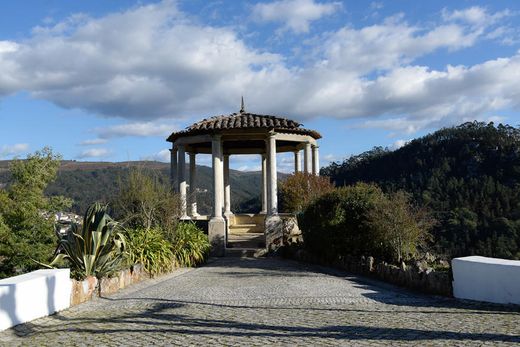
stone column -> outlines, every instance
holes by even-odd
[[[304,153],[304,172],[310,174],[312,169],[311,146],[311,145],[308,141],[306,144],[305,142]]]
[[[313,174],[319,176],[319,172],[320,168],[319,163],[319,146],[315,145],[313,146],[312,147],[312,151],[313,163],[312,168]]]
[[[268,156],[269,160],[268,179],[268,215],[278,215],[277,194],[277,170],[276,147],[276,140],[274,134],[270,134],[268,140]]]
[[[177,164],[177,148],[173,146],[172,145],[172,149],[170,149],[171,161],[171,165],[170,169],[171,169],[170,175],[171,185],[173,191],[176,192],[178,191],[177,182],[177,173],[178,175],[177,169],[178,171]]]
[[[296,150],[295,152],[294,150],[294,154],[295,166],[294,173],[301,172],[301,154],[300,150]]]
[[[261,196],[262,208],[260,212],[260,214],[266,214],[267,212],[267,194],[268,196],[267,190],[268,192],[267,185],[268,187],[267,180],[267,162],[266,155],[262,154],[261,158],[262,162],[262,187]]]
[[[186,176],[185,153],[185,149],[184,145],[178,145],[178,178],[179,190],[181,201],[181,219],[189,219],[189,216],[187,214],[187,187]]]
[[[224,216],[228,218],[233,215],[233,214],[231,210],[231,200],[230,202],[231,194],[230,188],[229,169],[229,155],[224,155]]]
[[[224,196],[223,163],[223,148],[221,139],[221,135],[214,135],[212,142],[212,160],[213,172],[214,194],[214,204],[213,215],[209,222],[208,231],[208,235],[211,245],[211,254],[214,256],[224,256],[225,252],[226,236],[226,224],[222,214]]]
[[[191,208],[190,209],[190,213],[191,217],[195,217],[199,216],[198,211],[197,213],[196,180],[196,155],[195,153],[191,153],[189,154],[190,162],[190,182],[189,187]]]

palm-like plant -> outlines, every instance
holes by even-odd
[[[53,266],[60,261],[65,259],[69,261],[73,270],[82,277],[91,276],[95,276],[99,278],[113,273],[119,269],[123,258],[125,247],[125,239],[120,230],[120,225],[107,214],[107,207],[95,202],[86,211],[80,231],[78,232],[79,224],[73,224],[65,236],[60,240],[53,260],[49,266]]]

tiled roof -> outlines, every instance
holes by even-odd
[[[272,129],[279,132],[303,134],[304,135],[309,135],[317,139],[321,138],[321,135],[315,131],[302,128],[300,123],[283,117],[267,115],[262,115],[245,112],[241,112],[228,115],[221,115],[202,120],[189,126],[184,130],[172,133],[166,140],[172,142],[181,137],[194,135],[220,133],[219,130],[236,129]]]

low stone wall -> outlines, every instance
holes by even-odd
[[[448,271],[436,271],[420,263],[412,264],[403,264],[399,267],[385,262],[380,262],[372,257],[345,257],[331,264],[323,261],[302,249],[296,249],[286,248],[283,255],[296,260],[318,264],[326,266],[331,266],[357,274],[375,278],[394,284],[426,293],[451,297],[453,292],[452,287],[451,273]]]
[[[149,278],[149,274],[143,269],[141,265],[135,265],[130,269],[121,270],[116,276],[108,278],[102,278],[99,282],[96,277],[91,276],[82,281],[71,279],[72,285],[72,289],[70,301],[71,306],[83,303],[92,299],[92,297],[109,295],[132,284],[136,283]]]

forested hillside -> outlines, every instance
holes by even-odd
[[[61,164],[56,181],[50,184],[45,193],[50,196],[61,195],[74,199],[72,211],[82,216],[88,205],[96,201],[111,203],[118,191],[118,181],[126,179],[130,167],[138,167],[158,175],[160,180],[167,182],[169,178],[169,164],[160,162],[146,161],[121,162],[117,163],[105,162],[80,162],[63,160]],[[232,209],[237,212],[257,212],[261,209],[260,202],[261,176],[260,172],[245,172],[230,170],[230,182],[232,193]],[[209,214],[213,200],[212,168],[204,166],[197,166],[197,185],[199,189],[198,198],[199,212]],[[9,161],[0,161],[0,187],[9,183]]]
[[[451,256],[471,255],[475,254],[488,256],[520,259],[520,129],[509,126],[473,122],[450,128],[445,128],[424,137],[414,140],[397,150],[393,151],[378,147],[372,150],[350,158],[341,163],[334,163],[322,169],[322,174],[329,175],[336,185],[348,185],[360,181],[377,183],[386,191],[404,190],[410,193],[418,205],[428,207],[432,212],[437,222],[433,232],[433,246],[435,251]]]

